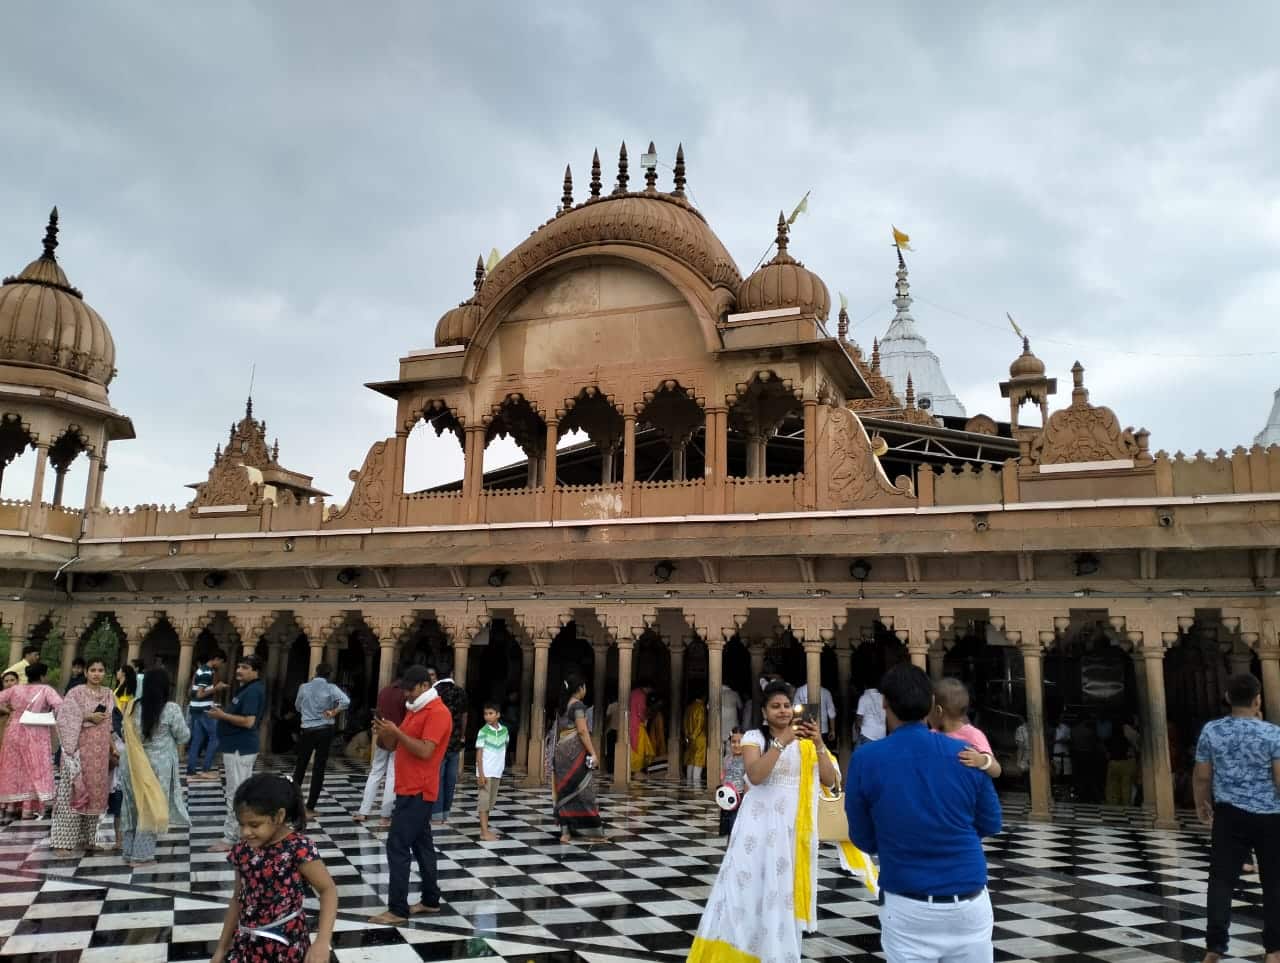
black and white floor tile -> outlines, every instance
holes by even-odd
[[[339,889],[339,918],[333,950],[339,963],[483,960],[487,963],[683,959],[723,853],[713,805],[702,796],[657,780],[602,799],[612,843],[588,849],[558,844],[545,793],[504,785],[492,826],[504,836],[499,842],[479,843],[472,786],[461,786],[449,827],[436,835],[444,910],[428,922],[395,928],[369,926],[367,918],[385,908],[386,868],[381,834],[352,820],[363,789],[363,773],[339,763],[329,775],[313,836]],[[1142,817],[1076,808],[1052,826],[1025,822],[1017,799],[1009,801],[1006,832],[989,843],[997,961],[1147,963],[1198,959],[1203,944],[1207,840],[1201,831],[1154,831]],[[197,783],[188,790],[194,826],[163,838],[155,867],[131,870],[109,853],[58,860],[47,847],[47,823],[10,825],[0,836],[0,963],[154,963],[207,960],[216,944],[233,877],[223,855],[205,851],[218,837],[223,801],[218,783]],[[805,957],[815,961],[880,959],[876,907],[859,883],[840,872],[833,858],[824,857],[820,869],[820,934],[804,940]],[[1246,880],[1237,898],[1231,960],[1260,959],[1261,894],[1255,877]]]

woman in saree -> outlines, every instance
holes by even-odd
[[[55,710],[62,704],[62,699],[53,688],[44,683],[48,667],[38,662],[27,666],[27,682],[5,687],[0,693],[0,703],[11,712],[0,753],[0,805],[5,809],[5,818],[39,819],[53,798],[55,789],[52,763],[51,726],[26,724],[21,721],[24,712],[45,713]]]
[[[172,828],[190,825],[180,783],[178,747],[191,737],[181,706],[170,700],[171,682],[165,669],[152,669],[145,672],[141,696],[131,702],[125,711],[124,734],[127,750],[121,762],[121,784],[123,795],[121,818],[123,859],[132,867],[154,863],[157,835]]]
[[[563,682],[564,692],[555,727],[556,740],[553,757],[555,815],[561,827],[560,843],[569,844],[575,836],[601,840],[605,839],[596,799],[594,780],[597,756],[587,722],[587,709],[583,702],[587,689],[585,682],[575,673],[570,673]]]
[[[748,787],[688,959],[694,963],[768,961],[772,963],[800,963],[802,933],[815,931],[817,922],[818,804],[821,787],[835,787],[838,771],[815,723],[806,721],[794,726],[790,687],[782,682],[770,682],[763,691],[763,724],[742,737]]]
[[[86,665],[86,683],[69,690],[56,713],[57,726],[62,752],[60,775],[54,801],[51,842],[55,855],[64,857],[93,848],[99,818],[107,810],[110,787],[109,763],[111,744],[111,712],[113,693],[103,685],[106,669],[103,659],[93,658]]]
[[[0,704],[0,745],[2,745],[4,735],[12,714],[12,709],[6,704]],[[0,691],[15,687],[21,680],[17,673],[13,671],[6,671],[0,678]]]
[[[630,694],[628,723],[629,729],[630,763],[632,773],[643,773],[655,759],[655,752],[648,728],[648,687],[641,686],[634,689]]]

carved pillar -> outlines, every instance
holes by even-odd
[[[911,663],[922,670],[928,671],[928,659],[930,646],[924,638],[918,638],[915,634],[908,631],[906,643]],[[901,637],[903,630],[899,629],[894,632]]]
[[[559,433],[558,420],[553,413],[547,418],[543,475],[540,519],[549,520],[554,517],[554,495],[556,487],[557,469],[557,449]]]
[[[671,447],[672,473],[672,477],[673,481],[681,482],[686,480],[687,474],[686,470],[687,458],[687,443],[673,443]]]
[[[99,500],[99,491],[101,467],[101,458],[97,453],[91,452],[87,455],[89,464],[84,503],[84,510],[87,512],[97,507]]]
[[[193,662],[194,648],[196,637],[200,630],[198,626],[175,625],[173,625],[179,637],[179,656],[174,685],[174,700],[184,705],[189,699],[189,686]]]
[[[682,744],[684,700],[684,667],[685,645],[683,638],[673,637],[669,643],[670,683],[668,742],[666,749],[668,761],[668,778],[678,782],[682,779],[683,771]],[[711,746],[708,742],[708,755]]]
[[[1155,827],[1161,829],[1177,829],[1168,734],[1163,662],[1165,651],[1160,633],[1148,630],[1127,632],[1128,639],[1140,653],[1146,678],[1148,707],[1147,714],[1152,722],[1150,741],[1152,756],[1152,774],[1155,809]]]
[[[750,659],[751,671],[751,699],[754,710],[754,717],[758,719],[762,706],[762,691],[760,685],[760,680],[764,671],[764,661],[766,650],[766,646],[763,640],[754,640],[747,646]]]
[[[636,415],[632,412],[626,412],[623,416],[624,422],[623,445],[623,477],[624,497],[630,499],[630,492],[635,482],[636,458],[635,442],[636,430]],[[606,478],[606,483],[612,480]]]
[[[55,464],[55,479],[52,503],[53,507],[60,507],[62,503],[65,478],[69,465],[59,466]]]
[[[607,656],[610,644],[607,635],[603,640],[593,639],[592,643],[593,659],[593,674],[591,695],[593,706],[593,742],[600,757],[600,761],[603,762],[605,750],[605,726],[608,701],[605,691],[607,663]]]
[[[485,437],[486,429],[484,425],[467,425],[464,434],[464,477],[463,496],[465,504],[464,516],[467,521],[474,522],[479,518],[479,507],[480,493],[483,483],[483,458],[485,447]]]
[[[10,630],[11,638],[9,656],[6,666],[15,664],[22,658],[22,648],[26,640],[26,634],[23,628],[26,624],[25,606],[20,606],[11,622],[6,623]]]
[[[466,686],[467,666],[471,642],[464,630],[458,632],[453,641],[453,678],[456,685],[465,690]]]
[[[932,680],[937,681],[943,679],[945,672],[945,662],[946,650],[942,645],[935,643],[929,646],[927,652],[927,660],[928,672]]]
[[[705,461],[704,474],[707,490],[710,494],[708,510],[714,512],[723,512],[726,503],[727,451],[727,431],[728,419],[727,410],[722,407],[706,407],[705,412]]]
[[[77,653],[81,631],[68,623],[64,628],[66,632],[61,656],[60,675],[60,682],[64,686],[70,677],[72,664]]]
[[[1014,634],[1019,636],[1017,643],[1023,658],[1026,699],[1026,723],[1030,755],[1031,772],[1029,780],[1031,800],[1031,818],[1035,820],[1050,820],[1052,807],[1051,764],[1046,743],[1046,727],[1043,698],[1043,639],[1037,631],[1029,629],[1023,632],[1013,631],[1008,633],[1012,642]],[[1048,640],[1053,641],[1053,632],[1048,631]]]
[[[544,751],[547,683],[550,645],[557,630],[556,626],[538,626],[533,643],[534,659],[532,678],[532,702],[529,716],[527,757],[528,761],[526,785],[539,785],[543,783],[545,766]]]
[[[807,398],[803,399],[804,429],[804,440],[803,463],[804,477],[803,488],[806,507],[812,508],[817,506],[818,477],[817,464],[817,448],[821,440],[818,428],[818,403],[816,398]]]
[[[1147,678],[1144,661],[1138,651],[1134,650],[1130,654],[1134,664],[1135,690],[1137,698],[1139,728],[1140,732],[1139,763],[1143,802],[1142,807],[1147,810],[1154,810],[1155,800],[1155,785],[1153,775],[1153,765],[1152,734],[1155,727],[1148,713]]]
[[[43,493],[49,450],[49,445],[42,442],[36,442],[36,463],[33,478],[30,501],[33,512],[40,507],[43,499]]]
[[[141,649],[143,640],[143,635],[146,630],[145,624],[140,624],[128,629],[127,653],[126,656],[127,661],[132,662],[140,658]]]
[[[625,628],[617,635],[618,661],[618,742],[615,749],[613,783],[614,790],[627,786],[630,781],[630,743],[629,739],[630,721],[629,717],[630,695],[632,683],[632,658],[634,646],[634,639],[625,635]]]
[[[313,635],[308,631],[309,655],[309,663],[307,677],[308,681],[314,677],[317,668],[324,660],[326,647],[326,643],[323,637],[319,635]]]
[[[1257,652],[1259,658],[1262,678],[1265,716],[1268,722],[1280,724],[1280,642],[1277,638],[1275,622],[1270,620],[1264,620],[1262,637]]]
[[[824,648],[824,643],[820,637],[815,639],[806,638],[803,644],[806,660],[806,680],[809,702],[819,702],[821,694],[821,659]],[[825,727],[827,721],[819,719],[819,725]]]
[[[520,711],[515,762],[517,767],[523,768],[527,767],[530,741],[532,695],[534,671],[534,644],[520,640],[521,660]]]
[[[397,646],[397,638],[389,632],[379,639],[379,663],[378,686],[379,690],[391,684],[395,679],[395,658]]]
[[[852,726],[855,708],[851,699],[853,646],[851,640],[845,639],[837,643],[836,649],[838,670],[839,692],[836,698],[839,714],[837,722],[838,730],[837,750],[843,773],[848,771],[848,760],[852,753]]]
[[[721,732],[721,697],[723,681],[723,652],[725,644],[724,638],[708,633],[705,639],[708,651],[708,685],[709,689],[707,735],[708,752],[706,772],[707,788],[712,793],[720,783],[723,747],[728,734]]]

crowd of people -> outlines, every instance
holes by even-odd
[[[931,680],[920,668],[900,663],[857,700],[854,755],[843,778],[832,750],[838,720],[827,689],[817,695],[766,676],[757,703],[726,687],[721,700],[722,745],[708,746],[706,700],[696,696],[682,714],[684,777],[701,782],[709,752],[723,752],[720,833],[729,839],[689,956],[693,961],[800,960],[803,936],[818,929],[817,870],[820,843],[833,842],[842,866],[857,873],[879,898],[882,948],[888,961],[991,961],[993,916],[982,839],[1001,831],[1001,808],[993,786],[1002,768],[985,734],[970,721],[969,689],[958,679]],[[183,711],[166,669],[123,664],[110,684],[104,659],[78,660],[62,693],[50,686],[38,645],[28,645],[0,685],[0,802],[4,820],[48,821],[50,845],[58,858],[108,848],[133,868],[154,862],[159,835],[190,824],[181,781],[184,745],[188,781],[223,780],[226,807],[222,836],[210,849],[226,852],[237,878],[214,960],[328,960],[338,891],[304,829],[319,805],[338,718],[352,703],[323,663],[295,693],[300,732],[292,779],[255,771],[267,699],[260,658],[247,653],[234,664],[235,692],[221,675],[227,660],[220,650],[205,653],[193,675]],[[369,771],[356,822],[374,820],[386,834],[388,906],[371,922],[393,926],[440,910],[433,828],[447,824],[466,746],[468,699],[445,670],[405,664],[379,693],[366,748]],[[1195,796],[1200,817],[1212,827],[1212,860],[1208,888],[1208,963],[1226,956],[1233,892],[1243,870],[1257,868],[1263,884],[1266,962],[1280,963],[1280,727],[1261,721],[1259,683],[1247,673],[1228,682],[1229,716],[1204,726],[1196,751]],[[585,681],[572,671],[563,678],[547,746],[552,809],[561,844],[608,842],[597,798],[599,763]],[[1065,759],[1108,799],[1132,792],[1138,740],[1134,726],[1119,718],[1109,732],[1088,719],[1067,730]],[[500,838],[488,819],[497,801],[512,739],[500,704],[487,702],[473,742],[481,841]],[[626,751],[643,757],[655,750],[651,691],[641,685],[631,695]],[[314,941],[301,903],[309,891],[321,899]],[[421,887],[411,903],[410,870],[416,864]],[[98,843],[105,818],[115,827],[107,846]]]

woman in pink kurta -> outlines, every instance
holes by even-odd
[[[0,806],[15,817],[20,809],[27,819],[38,818],[54,795],[51,738],[52,727],[27,725],[19,722],[24,711],[45,712],[59,708],[62,698],[43,681],[47,669],[43,662],[28,666],[28,681],[0,691],[0,703],[11,712],[0,752]]]
[[[99,817],[107,808],[110,785],[109,760],[111,741],[111,711],[114,704],[112,692],[102,685],[106,672],[102,659],[92,659],[86,667],[86,683],[67,692],[57,713],[58,731],[62,749],[62,762],[55,799],[51,832],[51,845],[55,852],[62,854],[92,848]]]

